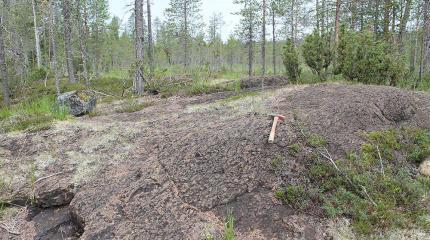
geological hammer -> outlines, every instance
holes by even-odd
[[[268,142],[270,143],[274,143],[274,141],[276,129],[278,122],[283,122],[285,120],[285,116],[277,114],[270,114],[269,116],[274,119]]]

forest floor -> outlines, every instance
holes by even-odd
[[[237,239],[352,239],[358,237],[353,229],[352,219],[342,217],[328,218],[324,213],[324,209],[315,201],[304,207],[298,207],[278,194],[280,189],[293,184],[316,185],[305,172],[314,161],[324,161],[320,156],[315,160],[310,155],[321,150],[337,161],[342,161],[348,152],[359,151],[366,140],[363,133],[408,128],[430,129],[430,94],[387,87],[334,84],[288,86],[272,89],[239,93],[223,92],[198,96],[161,98],[157,96],[146,96],[131,103],[127,101],[100,104],[94,115],[55,123],[52,127],[36,132],[16,132],[0,134],[0,198],[7,202],[0,224],[0,239],[224,239],[231,226]],[[430,233],[417,226],[405,228],[387,228],[383,235],[394,239],[429,239]],[[272,122],[271,113],[286,115],[286,120],[278,127],[274,145],[267,142]],[[417,175],[418,164],[405,162],[410,175]],[[423,204],[428,216],[429,210],[427,198]],[[234,227],[227,223],[230,216],[234,219]],[[368,187],[372,199],[378,201]]]

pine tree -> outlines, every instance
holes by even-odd
[[[183,50],[183,54],[182,63],[187,70],[189,64],[190,48],[190,38],[194,35],[191,33],[196,33],[201,29],[200,14],[201,0],[170,0],[170,7],[166,11],[169,18],[169,21],[175,24],[176,30],[178,34],[181,38]]]
[[[240,14],[242,18],[239,26],[238,33],[241,39],[246,43],[248,50],[248,75],[250,78],[253,74],[254,54],[254,42],[256,41],[259,29],[260,21],[260,3],[256,0],[235,0],[234,3],[239,4],[243,7],[238,14]]]

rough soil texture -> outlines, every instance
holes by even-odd
[[[284,86],[288,84],[289,82],[288,78],[284,76],[269,76],[265,77],[257,77],[245,78],[241,80],[241,88],[244,89],[257,89],[263,87],[267,87]]]
[[[168,99],[150,97],[140,100],[155,102],[152,106],[136,113],[112,114],[91,118],[86,117],[67,122],[57,123],[52,129],[37,133],[0,134],[0,158],[2,162],[0,173],[6,183],[0,196],[19,205],[25,204],[27,196],[35,196],[38,208],[25,214],[8,214],[1,223],[0,239],[55,239],[59,236],[69,239],[201,239],[210,235],[218,239],[222,237],[226,212],[231,211],[235,220],[237,239],[342,239],[336,224],[315,214],[307,215],[280,203],[274,196],[274,190],[282,181],[300,178],[303,165],[301,158],[288,155],[288,146],[297,143],[300,135],[293,126],[295,114],[310,131],[326,137],[330,152],[341,158],[347,150],[357,148],[363,140],[359,132],[399,127],[404,125],[430,128],[430,94],[417,93],[386,87],[322,84],[324,85],[287,87],[233,100],[225,97],[230,95],[223,93],[188,98],[176,97]],[[268,113],[278,113],[287,116],[286,122],[278,127],[275,144],[268,144],[267,140],[272,122]],[[271,161],[280,156],[284,158],[282,171],[274,171]],[[419,233],[417,239],[428,239],[429,235]],[[29,185],[31,176],[41,180]],[[53,222],[47,225],[47,218]],[[23,212],[18,207],[15,212]]]

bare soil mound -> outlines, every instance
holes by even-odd
[[[350,149],[358,147],[362,140],[358,132],[394,128],[409,125],[430,129],[430,95],[399,90],[393,87],[328,85],[289,87],[259,94],[225,98],[224,93],[188,98],[174,98],[157,101],[157,104],[135,113],[114,114],[92,118],[85,118],[77,122],[59,123],[54,128],[40,133],[0,135],[0,157],[5,160],[0,172],[10,184],[10,188],[3,188],[0,197],[18,201],[39,191],[36,196],[46,196],[41,185],[55,180],[57,189],[48,188],[48,195],[55,199],[55,204],[50,204],[45,198],[43,207],[51,205],[55,206],[34,214],[16,225],[17,236],[0,227],[0,239],[19,239],[23,236],[37,236],[41,239],[47,239],[64,226],[75,231],[65,231],[64,237],[88,239],[202,239],[209,235],[218,239],[223,235],[226,212],[230,210],[236,221],[237,239],[322,239],[330,236],[328,220],[321,217],[317,208],[313,214],[305,214],[281,203],[274,196],[274,190],[283,180],[299,178],[303,167],[300,156],[292,156],[288,147],[299,141],[300,134],[293,126],[297,115],[308,129],[327,138],[329,150],[340,156]],[[37,227],[43,219],[40,215],[58,208],[55,212],[64,217],[62,223],[47,231]],[[272,122],[268,113],[278,113],[287,116],[286,122],[278,127],[275,144],[268,144],[267,140]],[[282,170],[273,169],[273,160],[280,157],[284,158]],[[71,202],[49,194],[70,194],[74,194]],[[42,180],[28,184],[29,175]],[[58,178],[68,180],[63,184],[58,184]],[[19,216],[9,217],[19,223]],[[48,233],[40,235],[41,230]],[[57,202],[63,200],[63,206]]]
[[[241,88],[244,89],[255,89],[263,87],[267,87],[284,86],[288,84],[289,82],[288,78],[284,76],[273,76],[261,77],[262,76],[258,77],[245,78],[241,80]]]

